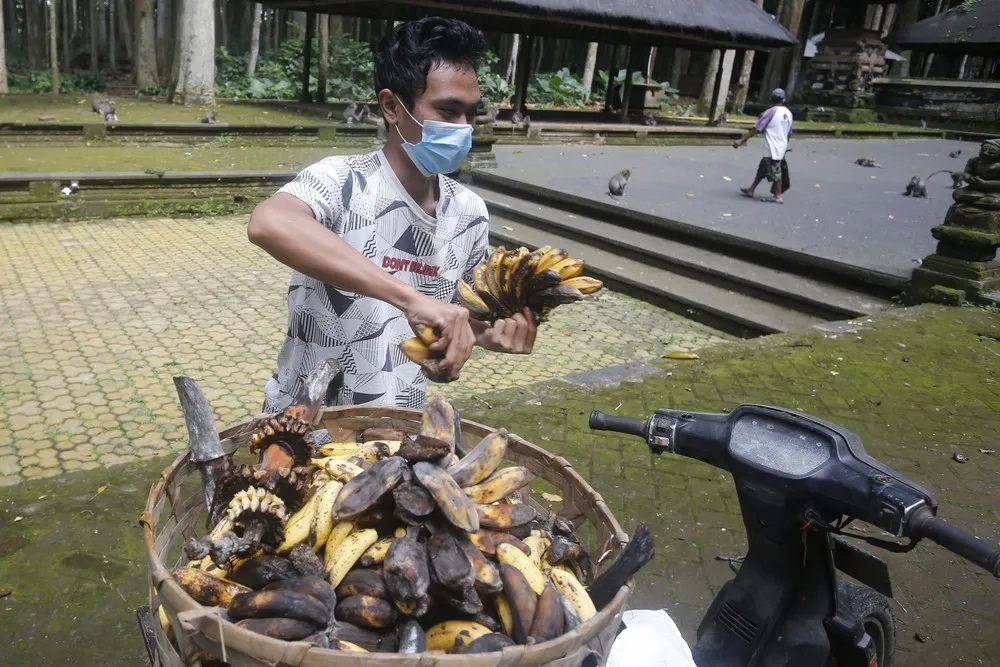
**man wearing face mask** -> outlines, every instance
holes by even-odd
[[[418,367],[399,351],[399,342],[413,335],[412,325],[425,324],[434,327],[442,336],[431,348],[445,352],[442,370],[456,376],[476,345],[492,351],[527,355],[532,350],[537,326],[529,310],[490,326],[469,319],[467,310],[455,304],[455,283],[460,277],[471,283],[471,271],[488,253],[488,212],[481,198],[445,175],[459,169],[471,146],[472,122],[480,98],[476,70],[486,46],[481,32],[462,22],[436,17],[397,25],[376,54],[374,81],[379,107],[387,125],[388,139],[381,152],[327,158],[303,170],[294,180],[254,209],[248,227],[248,239],[294,270],[288,294],[289,314],[285,341],[278,356],[278,368],[265,387],[265,411],[278,411],[290,404],[300,384],[317,360],[333,356],[344,366],[345,376],[336,401],[342,405],[390,405],[415,408],[423,404],[427,381]]]

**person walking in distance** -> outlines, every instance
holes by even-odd
[[[487,46],[480,31],[458,20],[430,17],[397,25],[385,39],[374,59],[374,89],[389,134],[383,149],[367,154],[329,157],[304,169],[294,180],[255,208],[248,223],[248,239],[294,270],[288,290],[288,323],[274,374],[265,386],[264,412],[278,412],[292,403],[303,380],[318,359],[333,358],[343,366],[344,376],[335,404],[419,408],[424,402],[428,378],[399,349],[400,342],[414,335],[412,326],[427,325],[437,330],[441,338],[430,347],[445,353],[441,369],[456,376],[476,345],[493,352],[531,353],[537,325],[529,309],[491,325],[470,320],[468,311],[455,303],[455,285],[460,277],[470,282],[472,271],[489,250],[489,220],[484,200],[446,175],[458,170],[470,148],[473,119],[480,97],[476,70]]]
[[[785,104],[785,90],[778,88],[773,91],[771,97],[771,107],[764,111],[750,130],[732,145],[736,149],[746,144],[749,139],[759,134],[764,134],[763,157],[760,162],[753,183],[747,188],[740,188],[740,193],[752,199],[756,188],[765,177],[772,185],[773,197],[766,199],[777,203],[782,203],[783,182],[788,182],[785,154],[788,149],[788,141],[792,132],[792,114]]]

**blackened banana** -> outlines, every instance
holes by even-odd
[[[237,626],[250,631],[276,639],[288,641],[295,641],[300,640],[316,632],[316,627],[311,623],[293,618],[275,617],[268,618],[250,618],[236,622]]]
[[[263,590],[243,593],[234,597],[228,609],[229,616],[236,620],[251,618],[267,618],[278,617],[291,618],[311,623],[318,629],[328,625],[329,614],[324,604],[310,595],[291,590]]]
[[[362,595],[356,595],[341,600],[336,607],[336,618],[341,621],[347,622],[358,626],[373,629],[383,629],[392,626],[396,619],[397,612],[393,605],[387,601],[377,597]]]
[[[426,649],[426,636],[425,632],[419,623],[414,620],[410,620],[400,625],[397,636],[398,653],[423,653]]]

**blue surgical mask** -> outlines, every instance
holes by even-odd
[[[472,143],[472,126],[467,124],[458,124],[428,119],[421,124],[400,101],[400,105],[407,113],[422,129],[422,139],[416,144],[407,142],[396,125],[397,132],[403,142],[403,148],[419,171],[426,177],[438,174],[452,173],[460,167],[470,150]]]

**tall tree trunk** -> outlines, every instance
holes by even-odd
[[[170,0],[156,0],[156,31],[157,57],[159,80],[164,81],[169,80],[170,73],[169,69],[172,61],[171,54],[172,39],[171,22],[172,13]]]
[[[337,50],[344,35],[344,17],[339,15],[329,15],[329,30],[332,48]]]
[[[682,77],[686,75],[690,58],[690,51],[685,49],[675,48],[671,64],[671,70],[670,83],[673,88],[679,89]]]
[[[654,46],[650,48],[649,58],[647,63],[645,75],[647,82],[654,80],[653,77],[655,67],[658,54],[658,48]]]
[[[115,23],[116,5],[114,0],[111,0],[108,4],[107,16],[108,20],[107,32],[108,36],[108,42],[107,40],[109,66],[112,72],[117,71],[116,62],[116,52],[117,48],[116,39],[116,28]],[[127,32],[122,36],[127,38]]]
[[[59,74],[58,51],[58,39],[57,0],[49,0],[49,50],[51,73],[51,94],[56,97],[59,93]]]
[[[704,76],[704,80],[701,93],[696,108],[698,113],[703,115],[709,113],[709,108],[712,102],[716,79],[721,58],[721,50],[715,49],[711,53]]]
[[[737,114],[742,114],[747,99],[753,63],[755,58],[755,52],[751,50],[744,52],[742,66],[737,81],[737,89],[734,97],[733,112]],[[758,8],[763,8],[763,0],[756,0],[756,4]],[[818,3],[820,0],[813,0]]]
[[[114,0],[117,4],[118,29],[123,41],[127,58],[129,61],[133,61],[133,41],[136,37],[131,30],[131,24],[126,0]]]
[[[585,92],[585,101],[589,101],[590,99],[597,59],[599,43],[595,42],[589,42],[588,47],[587,54],[583,71],[582,86]]]
[[[60,20],[62,44],[61,47],[62,65],[62,69],[65,73],[69,71],[70,47],[70,19],[69,4],[68,0],[64,0],[61,4]]]
[[[77,0],[71,0],[70,6],[71,14],[71,39],[76,37],[78,29],[78,9]]]
[[[159,83],[159,74],[157,64],[156,20],[154,9],[153,0],[136,0],[134,13],[135,23],[134,31],[136,42],[135,75],[136,87],[141,90],[156,87]]]
[[[255,2],[252,8],[253,14],[253,21],[251,31],[248,62],[247,64],[246,75],[251,78],[254,75],[259,54],[262,13],[262,5]]]
[[[508,84],[512,84],[514,79],[516,64],[520,47],[520,35],[515,33],[513,39],[510,58],[508,62],[507,72],[505,77]]]
[[[178,50],[178,75],[173,100],[186,105],[214,105],[214,88],[215,14],[212,0],[183,0],[180,21],[180,38]]]
[[[0,2],[0,95],[6,95],[8,92],[8,82],[6,62],[5,29],[4,26],[4,19],[3,2]]]
[[[44,22],[45,24],[44,4],[38,0],[24,2],[25,22],[25,36],[28,68],[32,70],[44,68],[46,59],[46,48]]]
[[[227,22],[226,17],[227,13],[226,8],[226,0],[217,0],[218,5],[217,28],[217,41],[222,46],[228,48],[229,44],[227,30]]]
[[[99,33],[98,24],[99,17],[97,7],[97,0],[90,0],[88,9],[89,27],[89,33],[88,37],[90,49],[90,68],[93,73],[97,74],[99,71],[99,44],[98,37]]]
[[[329,24],[328,17],[321,13],[317,18],[319,31],[318,68],[317,96],[315,101],[321,103],[325,103],[327,99],[327,87],[329,60]]]
[[[263,42],[263,51],[269,51],[272,47],[272,34],[274,25],[273,14],[273,10],[263,10],[262,16],[263,30],[263,34],[261,38]]]

